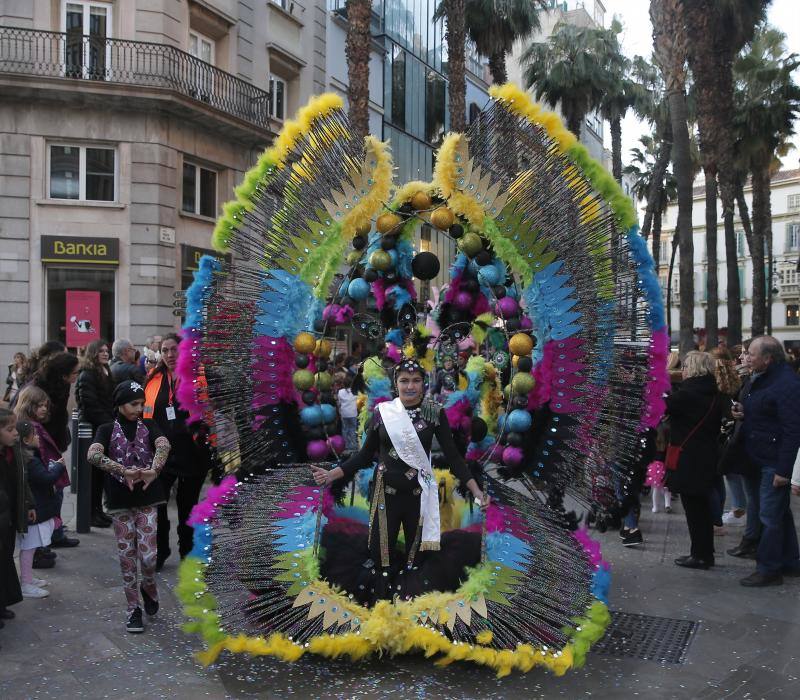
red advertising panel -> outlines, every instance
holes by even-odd
[[[83,347],[100,337],[100,291],[66,290],[66,346],[71,347]]]

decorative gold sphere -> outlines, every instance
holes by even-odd
[[[530,336],[524,333],[516,333],[511,338],[509,342],[509,349],[514,355],[521,356],[526,356],[530,354],[533,349],[533,342]]]
[[[392,259],[389,253],[385,250],[379,249],[372,253],[369,258],[369,264],[377,270],[384,272],[388,270],[392,267]]]
[[[457,247],[468,256],[471,257],[477,254],[482,249],[483,245],[479,235],[473,232],[470,232],[465,234],[458,240]]]
[[[439,207],[431,213],[431,223],[437,228],[441,230],[446,230],[454,223],[455,217],[452,211],[446,207]]]
[[[295,337],[294,344],[294,348],[298,353],[309,354],[313,352],[316,346],[316,340],[312,334],[307,332],[301,332]]]
[[[431,197],[426,192],[418,191],[411,197],[411,204],[414,210],[425,210],[430,208],[432,203]]]
[[[378,217],[376,223],[376,228],[379,232],[384,234],[393,231],[401,222],[400,217],[396,214],[387,212]]]
[[[527,395],[534,387],[535,382],[531,374],[520,372],[513,377],[512,384],[512,390],[515,395]]]
[[[308,369],[299,369],[294,372],[292,378],[293,384],[298,391],[305,391],[311,388],[314,383],[314,375]]]

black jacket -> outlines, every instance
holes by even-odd
[[[39,450],[34,450],[33,457],[27,461],[27,478],[33,498],[37,517],[36,523],[41,523],[59,515],[60,505],[56,490],[54,486],[66,467],[61,463],[55,462],[52,469],[43,463]]]
[[[12,448],[0,447],[0,530],[10,527],[19,533],[27,533],[28,511],[34,507],[34,501],[27,480],[27,472],[22,455],[19,442]]]
[[[81,371],[76,385],[76,398],[81,414],[81,418],[91,424],[94,432],[101,424],[113,421],[113,404],[112,399],[114,384],[110,374],[99,370],[86,368]]]
[[[677,470],[667,472],[667,487],[676,493],[698,494],[708,491],[717,475],[717,466],[720,432],[723,415],[730,412],[725,397],[718,391],[715,378],[709,375],[685,379],[674,393],[667,398],[667,413],[670,424],[670,445],[679,446],[686,442],[682,450]],[[699,427],[687,441],[687,437],[699,423]]]
[[[775,365],[771,365],[766,372],[754,378],[743,401],[744,411],[743,427],[745,447],[749,456],[758,466],[775,468],[777,474],[787,478],[791,477],[794,462],[800,447],[800,379],[786,362]]]
[[[145,381],[145,375],[137,364],[126,363],[118,358],[113,358],[110,364],[110,369],[114,387],[123,381],[132,380],[144,386]]]

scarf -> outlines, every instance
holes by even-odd
[[[420,511],[422,522],[422,531],[420,550],[440,550],[440,521],[438,488],[433,476],[430,456],[425,450],[410,418],[400,399],[396,397],[393,401],[380,403],[378,407],[385,428],[395,450],[402,461],[417,470],[418,482],[422,490]]]
[[[149,431],[141,420],[137,421],[136,431],[133,440],[128,441],[122,429],[119,420],[115,420],[109,446],[109,457],[120,464],[129,469],[149,469],[152,463],[153,455],[149,439]],[[124,482],[124,477],[114,475],[120,482]]]

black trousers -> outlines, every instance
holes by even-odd
[[[691,542],[690,554],[695,558],[710,562],[714,560],[714,524],[709,491],[696,494],[681,494],[681,502],[683,506],[689,531]]]
[[[91,467],[91,503],[92,513],[102,512],[103,508],[103,485],[105,472],[97,467]]]
[[[385,495],[387,533],[388,546],[390,557],[394,554],[401,525],[404,533],[406,558],[410,553],[416,537],[420,516],[421,496],[410,491],[398,491],[394,493]],[[377,513],[375,521],[377,526],[373,528],[369,546],[371,559],[379,566],[381,561],[381,546],[380,519]]]
[[[173,485],[177,484],[175,499],[178,511],[178,524],[177,528],[179,547],[179,553],[182,558],[191,551],[193,544],[193,528],[186,524],[193,507],[197,504],[206,475],[179,476],[173,473],[162,472],[160,478],[164,489],[167,502],[158,507],[157,528],[157,539],[158,559],[163,562],[169,554],[169,544],[170,524],[167,507]]]

